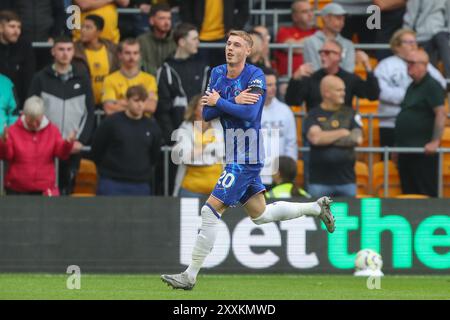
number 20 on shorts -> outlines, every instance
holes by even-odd
[[[228,173],[225,171],[224,170],[218,180],[218,183],[216,184],[222,185],[224,188],[228,188],[232,186],[235,180],[235,177],[232,173]]]

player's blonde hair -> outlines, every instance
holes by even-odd
[[[252,48],[253,46],[253,41],[250,35],[246,32],[242,30],[231,30],[228,35],[229,36],[236,36],[241,38],[246,41],[247,45],[248,43],[249,48]]]

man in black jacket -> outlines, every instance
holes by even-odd
[[[20,37],[22,33],[22,25],[20,17],[15,13],[11,11],[0,11],[0,73],[8,77],[13,82],[16,89],[18,109],[21,109],[24,102],[27,97],[28,89],[35,70],[35,62],[34,53],[30,42],[27,41]]]
[[[22,21],[23,36],[27,41],[34,42],[47,42],[47,41],[63,34],[65,30],[66,14],[64,8],[64,0],[15,0],[13,10],[18,13]],[[35,48],[37,69],[39,70],[51,62],[52,58],[48,49],[46,48]]]
[[[171,135],[174,130],[178,128],[184,119],[184,114],[189,101],[193,96],[205,92],[207,84],[209,67],[197,54],[199,45],[199,39],[196,27],[190,24],[182,23],[175,29],[173,34],[177,47],[175,54],[167,59],[157,72],[158,90],[159,100],[155,116],[159,123],[167,144],[171,144]]]
[[[94,123],[94,100],[90,80],[87,74],[74,66],[72,62],[74,54],[74,45],[70,37],[60,37],[55,39],[51,52],[54,59],[54,63],[48,66],[36,74],[32,81],[29,92],[29,96],[37,95],[43,99],[45,104],[45,114],[49,120],[57,126],[65,139],[74,130],[77,134],[77,139],[84,145],[89,143],[92,135],[92,131]],[[69,160],[60,162],[59,171],[59,181],[60,191],[63,196],[71,193],[74,183],[74,179],[79,166],[80,156],[72,156]]]
[[[319,52],[321,60],[322,68],[313,73],[310,64],[303,64],[294,72],[293,77],[290,81],[286,93],[285,100],[288,105],[301,105],[305,103],[308,111],[312,108],[320,105],[322,98],[320,91],[320,83],[323,78],[328,75],[334,75],[342,79],[345,84],[345,105],[352,106],[353,97],[366,98],[372,101],[378,99],[380,90],[377,79],[374,75],[372,71],[368,56],[363,51],[358,51],[357,54],[363,63],[367,73],[367,80],[365,81],[356,75],[343,70],[339,65],[342,58],[342,47],[336,40],[327,40],[324,44]]]
[[[190,23],[196,26],[199,31],[201,42],[224,42],[228,32],[233,29],[242,30],[249,18],[249,1],[239,0],[205,1],[206,0],[183,0],[180,5],[180,13],[182,22]],[[201,56],[213,67],[225,63],[224,48],[217,49],[201,49]]]
[[[125,111],[118,112],[106,118],[100,125],[96,132],[92,146],[91,155],[97,166],[99,174],[99,180],[97,190],[97,195],[121,196],[149,196],[151,191],[150,186],[153,166],[159,158],[161,143],[161,133],[157,122],[152,118],[144,116],[144,109],[148,94],[145,88],[139,85],[130,87],[126,92],[127,106]]]
[[[155,115],[161,128],[165,143],[169,145],[174,144],[171,140],[172,132],[180,126],[184,119],[185,111],[189,101],[193,96],[205,92],[208,81],[208,77],[209,65],[197,55],[199,44],[199,39],[198,32],[195,26],[186,23],[182,23],[175,28],[173,35],[177,48],[175,54],[167,59],[157,72],[158,90],[159,101]],[[170,193],[174,185],[177,166],[171,162],[169,165],[169,187]],[[163,172],[163,170],[158,170],[158,172]]]

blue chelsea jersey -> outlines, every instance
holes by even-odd
[[[264,151],[262,134],[261,129],[261,117],[266,95],[266,88],[265,75],[261,69],[251,64],[246,64],[243,70],[239,76],[235,78],[227,78],[227,64],[215,67],[212,71],[207,91],[212,92],[213,89],[219,93],[221,97],[214,108],[206,106],[203,111],[203,115],[206,121],[219,117],[224,130],[226,157],[226,163],[253,164],[258,164],[260,165],[264,163]],[[234,98],[249,87],[252,93],[259,93],[261,96],[257,103],[250,105],[237,105]]]

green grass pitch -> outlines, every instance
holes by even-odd
[[[69,275],[29,274],[0,274],[0,299],[78,299],[99,300],[103,299],[176,300],[275,300],[332,299],[336,300],[349,299],[450,299],[450,275],[442,276],[386,276],[381,279],[381,289],[368,290],[367,285],[367,278],[360,277],[333,275],[293,275],[289,274],[267,275],[215,275],[211,274],[199,276],[196,287],[192,291],[174,290],[168,287],[159,279],[159,275],[81,275],[81,290],[70,290],[66,288],[66,282]]]

